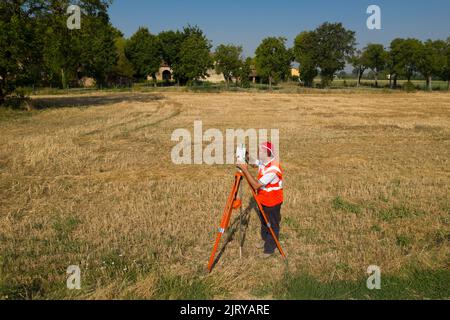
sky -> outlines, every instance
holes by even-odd
[[[188,24],[197,25],[202,29],[215,47],[220,44],[228,44],[243,45],[244,57],[253,56],[255,50],[263,38],[270,36],[282,36],[286,38],[288,47],[292,47],[295,36],[303,31],[314,29],[324,22],[342,22],[345,27],[356,32],[358,48],[362,48],[369,43],[381,43],[388,47],[391,40],[398,37],[413,37],[421,40],[432,39],[447,39],[450,35],[450,1],[446,0],[311,0],[230,0],[226,1],[206,0],[114,0],[109,11],[112,24],[129,37],[141,26],[146,26],[154,35],[164,30],[180,30]],[[381,9],[381,30],[368,30],[366,23],[369,16],[366,12],[369,5],[378,5]]]

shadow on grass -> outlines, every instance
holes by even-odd
[[[234,220],[231,224],[228,229],[227,236],[213,263],[211,270],[212,271],[220,260],[228,245],[233,239],[237,231],[240,229],[241,240],[240,238],[239,240],[241,248],[244,246],[250,218],[250,214],[253,209],[257,210],[256,203],[252,197],[249,202],[248,207],[238,216]]]
[[[33,108],[39,110],[50,108],[77,107],[85,107],[92,106],[107,105],[125,102],[130,103],[138,102],[141,103],[157,101],[164,99],[163,95],[157,94],[145,94],[123,93],[113,93],[115,94],[86,96],[77,96],[63,97],[57,96],[49,98],[48,97],[44,98],[38,97],[33,98]]]
[[[381,290],[369,290],[366,285],[367,279],[362,279],[358,281],[343,281],[321,282],[306,273],[301,273],[294,275],[289,274],[284,277],[281,282],[275,285],[274,291],[274,295],[276,299],[299,300],[315,300],[319,299],[330,300],[409,300],[436,299],[450,299],[450,270],[427,270],[413,269],[408,271],[403,275],[386,275],[381,277]]]

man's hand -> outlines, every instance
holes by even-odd
[[[244,172],[248,172],[248,165],[246,164],[237,164],[237,166],[236,164],[237,168]]]
[[[252,187],[255,191],[262,187],[263,185],[256,179],[251,175],[248,169],[248,165],[246,164],[236,164],[237,168],[240,169],[249,182]]]

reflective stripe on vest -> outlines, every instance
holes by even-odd
[[[280,186],[272,187],[266,187],[268,186],[260,188],[260,190],[262,190],[268,192],[276,191],[284,189],[283,188],[283,183],[281,179],[279,182],[276,183]]]

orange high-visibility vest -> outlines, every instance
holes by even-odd
[[[280,164],[275,161],[271,161],[266,167],[260,166],[258,174],[258,181],[266,174],[272,172],[278,176],[271,183],[264,187],[261,187],[258,191],[258,199],[263,206],[270,207],[276,206],[284,202],[283,189],[283,173]]]

